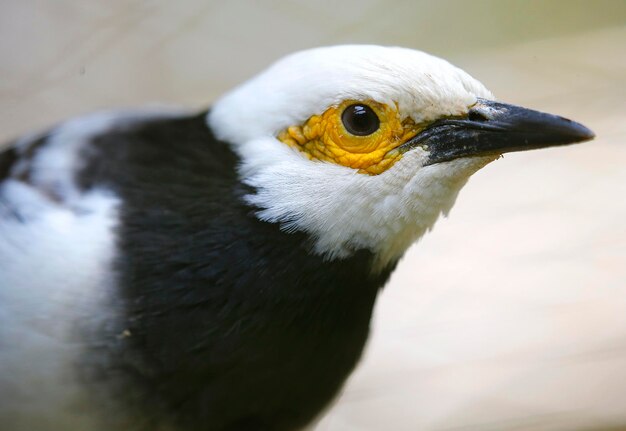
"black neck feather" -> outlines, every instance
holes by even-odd
[[[287,430],[306,423],[328,403],[358,361],[367,338],[372,310],[378,290],[386,281],[392,268],[376,276],[370,273],[372,254],[364,249],[347,259],[327,261],[311,252],[309,239],[305,233],[285,233],[275,224],[260,221],[241,198],[252,191],[240,182],[236,170],[238,159],[228,144],[218,141],[205,124],[205,113],[195,117],[152,121],[93,138],[93,162],[81,172],[79,180],[84,188],[106,185],[122,197],[118,268],[123,311],[121,330],[125,335],[113,362],[137,391],[148,412],[158,404],[169,420],[190,430]]]

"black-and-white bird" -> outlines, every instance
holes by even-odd
[[[497,102],[482,84],[447,62],[415,50],[373,46],[340,46],[306,51],[289,56],[217,101],[209,111],[191,115],[179,112],[124,112],[102,113],[74,119],[37,134],[16,140],[0,154],[0,424],[2,430],[146,430],[179,431],[294,430],[306,426],[330,403],[358,361],[368,334],[371,314],[377,295],[406,249],[451,208],[460,189],[472,174],[504,153],[586,141],[594,136],[586,127],[563,118]]]

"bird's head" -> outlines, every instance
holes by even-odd
[[[262,220],[279,223],[284,230],[306,232],[312,238],[313,250],[329,259],[344,258],[361,249],[369,249],[375,256],[375,268],[381,268],[399,258],[410,244],[431,228],[440,214],[448,212],[461,188],[472,174],[505,152],[533,149],[592,139],[593,133],[582,125],[559,117],[497,102],[483,85],[463,71],[440,59],[415,50],[375,46],[339,46],[305,51],[288,56],[218,101],[210,113],[208,120],[217,137],[231,143],[241,159],[240,176],[256,192],[245,199],[258,210],[257,215]]]

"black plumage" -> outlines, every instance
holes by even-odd
[[[330,261],[312,253],[308,235],[297,232],[284,233],[277,224],[260,221],[242,197],[255,191],[240,183],[236,170],[239,160],[228,144],[217,140],[206,125],[206,112],[198,116],[144,121],[94,136],[81,154],[87,162],[75,178],[83,189],[104,188],[114,191],[121,199],[121,221],[117,233],[119,254],[115,261],[119,302],[112,306],[120,315],[121,326],[101,327],[91,334],[93,362],[83,371],[87,382],[101,381],[115,388],[110,394],[120,409],[127,409],[125,429],[156,429],[157,424],[167,423],[179,430],[290,430],[306,424],[329,403],[359,359],[368,334],[371,313],[378,290],[386,281],[393,267],[374,275],[370,270],[372,254],[364,250],[349,258]]]

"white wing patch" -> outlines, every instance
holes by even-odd
[[[156,110],[98,113],[68,121],[45,135],[34,135],[18,140],[13,147],[17,157],[0,186],[0,422],[2,428],[20,431],[95,430],[105,429],[97,416],[98,409],[89,393],[93,389],[82,386],[78,372],[85,359],[85,333],[100,326],[115,327],[118,315],[111,307],[116,279],[113,263],[116,252],[115,230],[118,224],[120,200],[112,191],[100,188],[82,191],[76,182],[76,174],[84,168],[91,154],[89,144],[95,136],[151,119],[168,118],[184,115],[182,110]]]
[[[89,397],[79,380],[77,372],[81,357],[85,353],[81,330],[88,330],[90,325],[108,324],[117,317],[108,307],[115,281],[112,265],[115,254],[115,229],[118,223],[119,200],[111,191],[99,189],[83,192],[75,184],[75,173],[83,167],[87,145],[94,134],[102,133],[122,122],[147,117],[143,115],[107,114],[94,115],[73,120],[53,130],[47,137],[35,136],[17,141],[14,147],[18,157],[7,177],[0,185],[0,423],[13,430],[99,429],[89,404],[93,398]]]
[[[29,185],[15,181],[6,181],[0,189],[0,201],[3,208],[0,212],[0,332],[0,422],[12,424],[8,429],[19,430],[47,430],[50,417],[54,417],[54,429],[94,429],[93,418],[86,404],[91,398],[86,397],[76,375],[76,364],[84,351],[76,330],[77,320],[100,321],[114,317],[103,309],[111,292],[112,275],[111,266],[114,250],[114,238],[112,232],[117,220],[117,198],[101,191],[88,193],[79,200],[83,211],[79,212],[51,201],[48,197]]]

